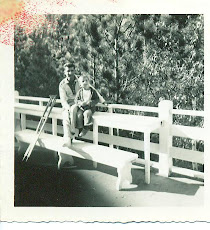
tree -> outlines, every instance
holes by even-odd
[[[97,88],[100,88],[101,83],[109,88],[109,96],[112,101],[119,103],[156,106],[160,99],[166,99],[173,100],[175,108],[194,109],[203,109],[204,99],[204,24],[202,15],[47,15],[45,26],[37,28],[32,34],[28,35],[17,26],[15,36],[15,65],[16,87],[21,90],[21,94],[36,96],[50,96],[47,94],[57,92],[59,82],[63,77],[63,66],[66,61],[72,60],[76,63],[77,74],[89,74],[95,82]],[[47,82],[51,84],[50,88]]]

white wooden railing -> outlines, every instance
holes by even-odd
[[[177,125],[172,122],[173,115],[194,116],[204,117],[204,111],[198,111],[174,109],[171,101],[164,101],[167,103],[159,103],[158,107],[139,106],[115,104],[110,104],[106,106],[98,104],[99,107],[107,107],[107,112],[113,113],[115,109],[120,109],[134,111],[138,113],[145,112],[153,113],[162,118],[165,124],[164,127],[154,132],[159,134],[159,143],[151,143],[151,153],[159,155],[159,162],[151,161],[151,166],[159,169],[159,174],[167,176],[172,172],[202,178],[204,178],[204,173],[199,171],[186,169],[175,166],[171,163],[173,158],[195,163],[204,164],[204,152],[197,151],[194,146],[191,150],[172,146],[172,138],[175,137],[190,138],[193,142],[200,141],[204,141],[204,127],[194,127],[182,125]],[[36,129],[38,122],[27,118],[28,115],[39,117],[42,115],[43,107],[49,98],[19,96],[17,90],[15,93],[15,105],[16,119],[17,123],[20,122],[21,129],[30,128],[28,129]],[[113,129],[109,127],[109,134],[99,133],[99,142],[109,144],[110,147],[117,146],[137,150],[144,151],[143,141],[121,136],[113,135]],[[51,114],[52,122],[46,124],[45,131],[50,132],[54,135],[62,135],[63,133],[62,123],[58,124],[58,120],[62,120],[61,108],[55,108]],[[40,110],[28,111],[24,108],[20,109],[23,100],[32,102],[30,104],[37,104],[40,106]],[[92,132],[88,132],[84,139],[93,140]],[[143,164],[144,164],[144,159],[139,158],[137,162]],[[56,103],[60,104],[60,99],[58,99]]]

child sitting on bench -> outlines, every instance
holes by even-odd
[[[86,135],[86,134],[90,128],[90,127],[93,123],[92,122],[92,116],[95,111],[96,104],[99,102],[99,97],[97,91],[90,85],[90,81],[89,77],[86,75],[84,76],[80,76],[78,80],[81,88],[77,93],[75,99],[75,103],[78,107],[77,116],[77,127],[79,130],[79,137]]]

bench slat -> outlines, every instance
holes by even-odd
[[[128,130],[144,132],[145,130],[148,131],[153,131],[159,128],[160,126],[161,121],[159,118],[155,117],[150,117],[137,115],[123,114],[112,113],[102,112],[95,112],[93,116],[94,122],[98,123],[101,126],[107,126],[114,128],[118,128]],[[38,116],[42,116],[45,106],[35,105],[31,104],[15,103],[15,112],[18,113],[31,115]],[[49,117],[62,120],[62,113],[63,109],[54,107]],[[112,123],[112,125],[110,125],[110,124],[110,119]]]
[[[38,146],[43,147],[47,149],[60,152],[69,155],[81,158],[86,159],[107,165],[118,168],[126,162],[130,162],[135,160],[139,157],[137,154],[117,149],[111,148],[105,146],[97,145],[91,143],[83,142],[85,141],[74,140],[73,144],[71,148],[64,147],[62,146],[63,142],[63,137],[55,136],[50,134],[42,133],[39,139],[36,144]],[[16,138],[20,141],[26,142],[27,143],[31,143],[35,136],[35,131],[26,129],[21,131],[17,131],[15,134]]]

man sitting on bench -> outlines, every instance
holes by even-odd
[[[71,147],[72,141],[74,137],[75,133],[76,118],[77,110],[77,106],[74,105],[75,93],[75,80],[76,82],[75,73],[75,67],[73,62],[69,62],[71,63],[66,63],[64,66],[64,72],[65,78],[60,82],[59,87],[59,93],[63,110],[62,114],[63,118],[63,122],[64,140],[64,144],[63,146],[67,147]]]

